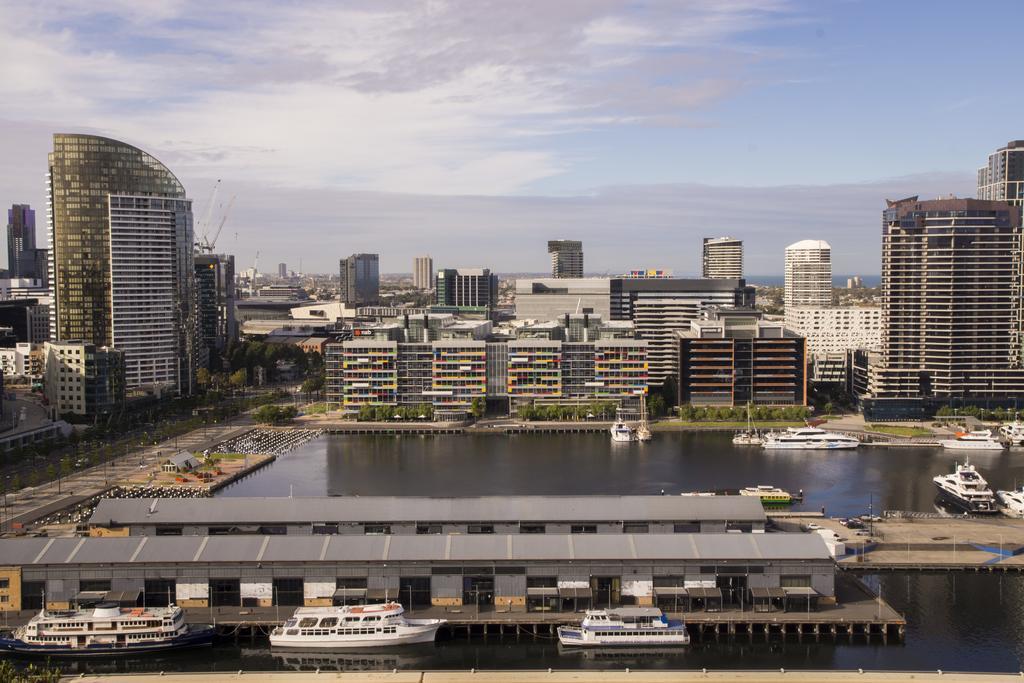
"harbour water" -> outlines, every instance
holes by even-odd
[[[836,452],[767,451],[732,445],[728,433],[658,433],[650,444],[613,444],[602,434],[494,436],[325,436],[302,446],[217,494],[226,496],[391,495],[457,496],[495,494],[654,494],[772,484],[807,494],[802,509],[825,510],[831,515],[850,515],[887,509],[936,511],[931,476],[948,471],[961,455],[932,448],[910,449],[865,448]],[[693,643],[679,651],[565,652],[552,640],[527,635],[449,640],[430,646],[384,652],[276,655],[264,640],[217,644],[212,651],[170,654],[163,657],[66,663],[69,672],[128,672],[190,670],[312,670],[624,668],[675,669],[772,668],[1017,671],[1024,667],[1024,576],[995,574],[915,573],[866,577],[909,622],[904,643],[840,639],[739,637]],[[1007,488],[1024,481],[1024,450],[972,454],[971,459],[995,487]]]
[[[828,515],[845,516],[890,510],[936,511],[932,477],[948,472],[965,454],[934,448],[902,448],[866,447],[845,451],[765,451],[757,447],[733,447],[730,433],[659,432],[651,443],[612,443],[605,434],[438,436],[326,436],[304,445],[265,468],[221,491],[223,496],[394,495],[454,496],[517,494],[673,494],[683,491],[729,489],[768,483],[795,492],[804,489],[805,501],[793,509],[819,510],[824,506]],[[1005,451],[970,453],[970,458],[994,488],[1011,488],[1024,482],[1024,448]]]

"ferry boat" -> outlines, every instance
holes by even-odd
[[[41,655],[49,657],[136,654],[211,645],[215,632],[213,626],[186,624],[183,610],[179,607],[122,608],[114,603],[101,603],[90,609],[66,610],[42,610],[25,625],[16,629],[8,636],[0,636],[0,651],[25,655]]]
[[[434,642],[438,629],[447,621],[442,619],[405,619],[403,605],[393,602],[361,606],[301,607],[281,626],[274,629],[270,635],[271,647],[306,650],[379,647]]]
[[[986,429],[967,432],[958,432],[954,439],[939,440],[940,445],[944,448],[958,450],[1003,450],[1003,444],[993,437],[991,430]]]
[[[1000,426],[998,432],[1006,439],[1010,445],[1015,446],[1024,445],[1024,424],[1016,419],[1014,422]]]
[[[564,646],[593,647],[658,646],[688,645],[690,640],[684,621],[670,620],[658,608],[646,607],[627,607],[607,610],[588,610],[580,626],[559,626],[557,630],[559,643]]]
[[[998,501],[1003,507],[1004,513],[1013,517],[1024,518],[1024,486],[1020,490],[1004,491],[1001,490],[996,492],[996,497]]]
[[[766,505],[790,505],[794,500],[794,496],[787,491],[780,488],[768,485],[758,485],[740,489],[739,494],[743,496],[750,496],[759,497],[762,503]]]
[[[986,481],[966,459],[963,464],[956,463],[953,473],[934,477],[933,481],[938,490],[940,499],[965,512],[983,514],[993,514],[997,512],[996,501]]]
[[[856,438],[848,435],[826,431],[816,427],[803,427],[799,428],[790,428],[780,432],[770,432],[764,437],[763,444],[764,449],[808,449],[819,450],[854,449],[860,446],[860,441]]]

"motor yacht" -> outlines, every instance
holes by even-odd
[[[993,436],[991,430],[985,429],[966,432],[958,432],[954,439],[946,439],[938,441],[943,448],[958,450],[1004,450],[1004,445]]]
[[[182,648],[212,645],[214,627],[207,625],[186,624],[183,610],[178,606],[160,607],[122,608],[115,603],[104,602],[88,609],[56,610],[44,609],[30,619],[28,623],[16,629],[8,636],[0,636],[0,652],[8,652],[24,655],[38,655],[50,657],[135,654],[165,651]]]
[[[606,610],[589,610],[579,626],[559,626],[557,630],[559,643],[564,646],[594,647],[659,646],[688,645],[690,638],[684,622],[680,620],[669,620],[660,609],[651,607],[628,607]]]
[[[1000,426],[998,431],[1007,441],[1012,446],[1017,446],[1024,445],[1024,424],[1017,419],[1013,422]]]
[[[996,497],[1003,509],[1004,514],[1013,517],[1024,518],[1024,486],[1019,490],[1004,491],[1002,490],[996,492]]]
[[[802,427],[800,428],[789,428],[784,431],[768,433],[763,440],[763,448],[768,449],[806,449],[819,450],[852,449],[857,448],[861,442],[855,437],[839,433],[826,431],[816,427]]]
[[[963,464],[956,463],[951,474],[940,475],[933,478],[933,482],[938,490],[940,499],[958,509],[968,513],[987,514],[993,514],[997,512],[996,501],[986,481],[966,459]]]
[[[625,422],[617,421],[610,429],[611,438],[613,442],[630,442],[634,440],[634,432]]]
[[[271,647],[309,650],[378,647],[433,642],[438,630],[447,621],[442,619],[406,619],[401,603],[390,602],[360,606],[301,607],[281,626],[274,629],[270,635]]]

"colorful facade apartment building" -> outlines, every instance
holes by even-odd
[[[642,340],[605,340],[595,343],[594,356],[594,377],[591,383],[596,398],[619,398],[632,395],[642,395],[647,393],[649,380],[648,343]]]
[[[508,394],[513,400],[524,398],[556,398],[562,396],[562,343],[558,341],[539,339],[521,339],[508,342],[508,373],[507,386]]]
[[[364,405],[376,406],[389,405],[396,405],[398,396],[398,378],[397,371],[398,343],[389,341],[357,340],[342,343],[343,409],[357,411]]]
[[[447,340],[435,342],[433,346],[432,373],[432,389],[430,393],[435,407],[451,409],[469,409],[475,399],[486,399],[487,390],[486,342],[473,340]]]

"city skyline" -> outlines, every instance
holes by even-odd
[[[588,3],[538,10],[534,7],[479,8],[471,4],[410,5],[374,11],[359,7],[259,8],[244,25],[229,26],[231,10],[198,12],[186,2],[149,11],[112,13],[58,3],[42,8],[8,6],[1,44],[11,53],[3,79],[10,95],[0,141],[9,152],[0,166],[0,202],[43,206],[41,181],[47,141],[54,131],[98,133],[145,148],[177,170],[199,212],[216,177],[238,198],[221,246],[250,265],[257,249],[291,263],[303,253],[295,234],[312,244],[346,242],[345,251],[381,251],[383,272],[401,271],[416,252],[451,253],[451,266],[478,261],[464,244],[466,235],[484,236],[501,257],[489,266],[502,271],[541,270],[531,242],[553,234],[586,241],[588,264],[595,272],[620,269],[621,234],[628,229],[639,260],[684,273],[699,273],[698,249],[689,245],[705,234],[734,234],[750,246],[749,273],[781,273],[772,245],[808,238],[826,239],[836,247],[836,272],[876,273],[880,248],[874,217],[887,197],[973,196],[975,172],[990,151],[1021,135],[1011,114],[1022,96],[1011,88],[1000,107],[983,107],[983,93],[1003,85],[987,65],[1012,52],[1012,20],[992,27],[968,7],[944,3],[919,13],[912,7],[884,8],[888,22],[912,21],[917,29],[892,51],[875,29],[881,4],[870,2],[821,7],[807,2],[666,4]],[[920,105],[885,111],[875,106],[877,87],[901,73],[904,91]],[[330,273],[334,256],[317,249],[303,269]],[[964,83],[953,100],[927,98],[954,78]],[[770,209],[760,214],[734,202],[738,194]],[[380,248],[380,231],[397,236],[392,254]],[[984,55],[966,46],[981,36],[991,48]],[[113,21],[123,40],[107,41],[106,20]],[[806,204],[811,193],[840,211]],[[658,247],[668,242],[681,246],[669,254]]]

